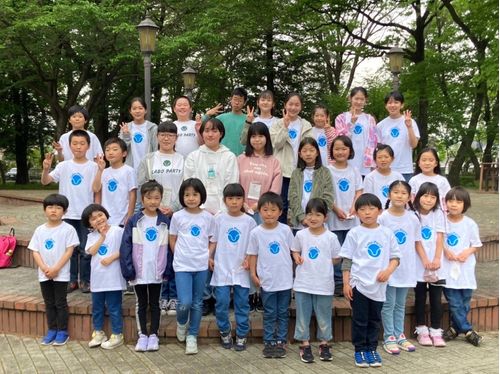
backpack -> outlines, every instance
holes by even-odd
[[[13,257],[16,246],[16,242],[15,231],[13,227],[10,230],[8,235],[4,235],[0,236],[0,268],[7,268],[12,265]]]

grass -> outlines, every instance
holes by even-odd
[[[58,184],[50,183],[52,184],[46,185],[42,185],[41,183],[37,182],[33,182],[26,184],[15,184],[14,181],[8,181],[8,182],[4,184],[0,184],[0,190],[58,190]]]

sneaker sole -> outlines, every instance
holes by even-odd
[[[313,363],[314,361],[314,359],[309,361],[304,359],[302,357],[300,358],[302,362],[307,363]]]
[[[363,363],[361,364],[359,363],[355,363],[355,366],[362,368],[367,368],[371,366],[367,363]]]
[[[382,363],[373,363],[368,365],[370,366],[368,367],[381,367],[382,365]]]
[[[177,312],[176,314],[176,311],[167,311],[166,314],[170,316],[176,316]]]
[[[383,347],[384,351],[391,355],[399,355],[400,353],[400,351],[392,351],[387,348],[385,344],[383,344]]]
[[[320,360],[323,361],[333,361],[333,357],[324,358],[320,357]]]
[[[409,348],[404,347],[400,345],[398,345],[398,346],[401,352],[402,351],[408,352],[412,352],[416,351],[416,348],[415,347]]]
[[[186,349],[185,354],[188,355],[193,355],[198,353],[198,350],[194,350],[190,351],[192,350],[188,351]]]
[[[52,345],[55,346],[62,346],[66,344],[68,342],[69,338],[69,337],[63,342],[53,342]]]
[[[124,344],[123,340],[121,343],[113,345],[114,346],[105,346],[101,345],[101,348],[108,350],[111,350],[118,347],[123,345]]]
[[[235,345],[234,347],[234,351],[239,352],[244,351],[246,350],[246,346],[239,346]]]

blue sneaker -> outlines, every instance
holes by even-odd
[[[368,361],[367,360],[367,352],[363,351],[358,351],[360,352],[355,352],[354,357],[355,361],[355,365],[358,367],[366,368],[370,366]]]
[[[376,350],[372,350],[374,351],[367,351],[366,354],[366,358],[370,367],[381,367],[382,365],[382,360],[379,354]]]
[[[67,331],[65,330],[61,330],[59,331],[58,331],[53,343],[54,346],[61,346],[66,344],[66,343],[69,339],[69,335]]]
[[[57,334],[57,330],[48,330],[47,334],[44,336],[41,342],[42,345],[52,345],[55,339]]]

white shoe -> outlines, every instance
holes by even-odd
[[[186,345],[185,354],[189,355],[198,353],[197,342],[197,337],[192,335],[188,335],[186,338]]]
[[[89,347],[92,348],[100,346],[105,342],[107,341],[107,338],[104,332],[105,331],[93,331],[92,335],[92,339],[88,344]]]
[[[180,342],[184,342],[186,339],[187,332],[189,323],[182,325],[177,322],[177,327],[176,332],[177,340]]]
[[[177,300],[175,299],[170,299],[168,305],[166,312],[167,315],[171,316],[175,316],[176,314]]]
[[[101,344],[101,348],[110,350],[122,345],[123,345],[124,341],[123,334],[113,334],[109,337],[111,338],[105,342]]]
[[[163,300],[160,300],[160,304],[161,314],[163,316],[167,314],[167,311],[169,308],[170,301],[165,299],[161,299]]]

